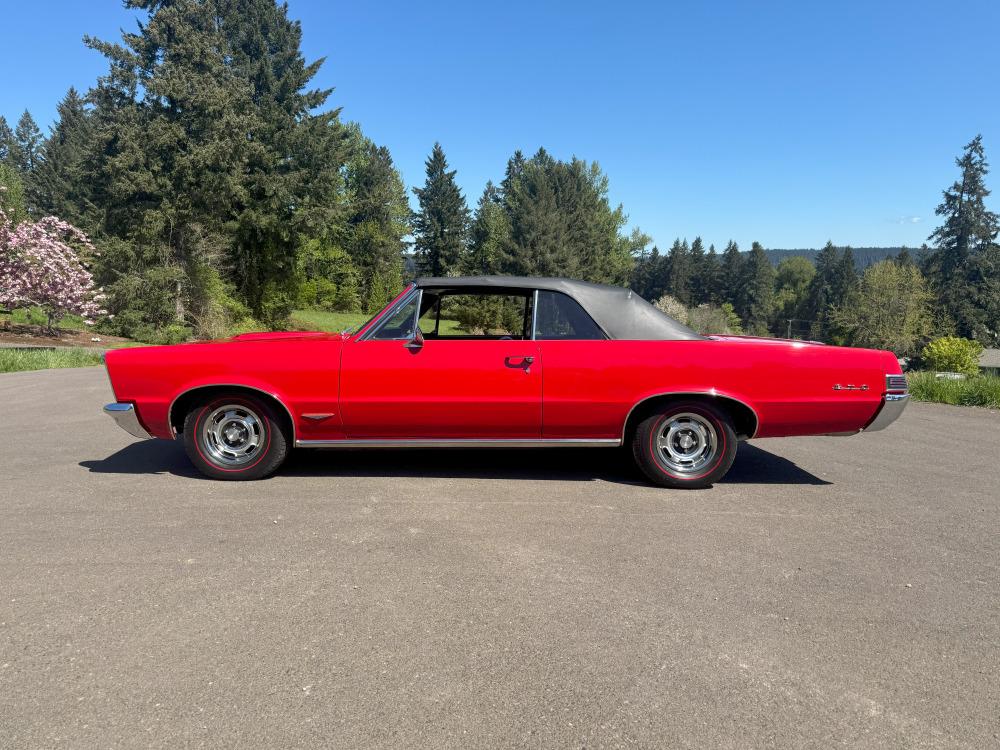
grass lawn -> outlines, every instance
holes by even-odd
[[[93,366],[101,364],[101,352],[80,348],[72,349],[35,350],[0,349],[0,373],[57,368],[67,368]]]

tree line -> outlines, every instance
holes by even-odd
[[[86,37],[85,43],[106,57],[109,69],[84,95],[71,88],[58,106],[58,119],[46,138],[27,111],[13,128],[0,117],[0,208],[13,225],[51,215],[85,231],[99,252],[89,262],[110,317],[102,323],[108,332],[145,339],[218,335],[259,326],[282,327],[294,306],[372,312],[392,297],[408,275],[506,274],[571,277],[632,287],[647,299],[672,298],[691,319],[718,310],[726,327],[763,335],[790,335],[840,343],[884,345],[906,354],[932,334],[953,333],[993,344],[1000,329],[1000,261],[996,242],[998,217],[985,207],[987,166],[981,138],[973,139],[957,162],[961,173],[937,210],[943,221],[924,247],[857,273],[852,249],[827,244],[813,262],[795,255],[773,265],[760,242],[744,252],[732,241],[722,250],[679,239],[663,254],[638,228],[627,234],[624,209],[609,202],[607,177],[597,164],[580,159],[559,160],[542,148],[530,157],[516,151],[470,209],[440,144],[431,148],[424,184],[414,189],[415,211],[390,153],[328,104],[332,91],[311,84],[323,61],[307,61],[301,53],[301,28],[275,0],[126,0],[125,6],[149,14],[137,30],[114,42]]]

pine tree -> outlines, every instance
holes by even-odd
[[[723,302],[724,292],[722,286],[722,268],[720,259],[713,243],[706,254],[701,275],[701,284],[702,290],[706,297],[704,301],[715,306]]]
[[[736,242],[730,240],[727,245],[722,255],[721,263],[720,284],[722,292],[721,302],[731,303],[739,316],[743,317],[744,311],[744,258]]]
[[[767,335],[774,306],[774,269],[763,248],[758,242],[754,242],[746,263],[746,313],[745,318],[749,332],[758,335]]]
[[[668,279],[667,286],[667,292],[681,303],[686,306],[691,304],[691,266],[690,249],[686,240],[682,241],[678,238],[674,242],[667,256]]]
[[[132,248],[132,257],[114,258],[129,274],[111,273],[107,283],[118,284],[118,303],[140,305],[144,299],[173,298],[173,319],[207,329],[233,306],[219,276],[220,268],[258,318],[275,323],[285,316],[297,294],[300,236],[323,234],[342,212],[342,172],[347,153],[346,136],[335,111],[319,111],[330,91],[306,89],[320,62],[307,64],[300,53],[301,29],[274,0],[182,0],[127,0],[127,7],[150,12],[148,20],[117,44],[88,39],[88,44],[108,57],[111,69],[93,92],[94,147],[90,156],[95,204],[103,206],[102,233],[123,240],[121,251]],[[163,325],[163,306],[158,300],[137,313],[145,322]]]
[[[59,118],[44,146],[45,159],[32,175],[30,188],[33,204],[39,212],[58,217],[90,231],[95,222],[89,199],[90,186],[85,166],[93,134],[84,101],[72,86],[58,107]]]
[[[410,230],[408,223],[410,212],[402,179],[397,171],[387,148],[377,146],[368,139],[362,139],[361,148],[348,167],[348,189],[352,197],[348,222],[348,245],[355,264],[362,273],[361,299],[365,312],[376,312],[401,291],[402,283],[404,237]]]
[[[28,175],[36,169],[44,158],[42,133],[29,111],[25,110],[20,118],[14,131],[14,138],[10,156],[15,167],[24,175]]]
[[[462,266],[465,273],[472,275],[492,275],[499,273],[505,247],[509,241],[510,231],[509,219],[503,208],[500,192],[489,180],[478,203],[470,234],[469,251]]]
[[[810,336],[816,340],[832,341],[836,333],[831,326],[829,316],[832,309],[842,306],[846,297],[856,282],[856,273],[854,269],[853,254],[848,250],[842,254],[829,240],[816,258],[816,272],[810,284],[803,310],[803,317],[811,320]]]
[[[457,272],[466,244],[470,218],[466,201],[455,180],[456,170],[449,171],[445,155],[439,143],[435,143],[430,156],[426,162],[426,181],[424,187],[412,189],[419,201],[419,211],[413,215],[414,245],[418,269],[421,274],[433,276],[445,276]]]
[[[709,299],[709,293],[705,278],[706,258],[702,239],[699,235],[691,244],[689,259],[689,277],[690,297],[689,304],[693,306],[707,303]]]
[[[1000,335],[1000,320],[994,312],[1000,305],[995,299],[1000,277],[996,240],[1000,223],[1000,216],[986,209],[985,200],[990,193],[985,184],[988,168],[981,136],[977,135],[965,148],[963,154],[955,161],[961,172],[961,178],[943,193],[943,199],[936,212],[945,222],[929,236],[935,248],[925,259],[924,270],[945,312],[953,321],[959,335],[978,339],[990,346]]]
[[[11,159],[11,153],[14,146],[14,134],[4,116],[0,115],[0,163],[9,164]]]

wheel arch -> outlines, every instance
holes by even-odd
[[[743,400],[713,391],[676,391],[653,394],[642,399],[632,406],[626,418],[622,431],[622,444],[627,444],[638,424],[656,408],[674,401],[687,400],[703,401],[717,406],[725,410],[732,418],[735,431],[739,439],[751,439],[756,435],[759,428],[759,417],[756,411]]]
[[[280,407],[276,411],[288,429],[291,437],[291,444],[295,445],[296,435],[296,426],[291,411],[285,403],[275,394],[256,387],[243,384],[216,383],[199,385],[184,390],[173,399],[168,410],[168,424],[176,436],[182,434],[185,417],[194,404],[201,400],[223,394],[243,394],[260,398],[270,405]]]

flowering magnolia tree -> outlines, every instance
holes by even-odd
[[[93,324],[95,318],[107,314],[102,305],[104,296],[94,284],[93,278],[81,258],[81,253],[96,255],[96,251],[89,239],[82,231],[55,217],[46,217],[36,222],[24,221],[16,225],[0,207],[0,307],[39,306],[47,313],[49,330],[56,316],[75,314],[82,316],[87,324]]]

